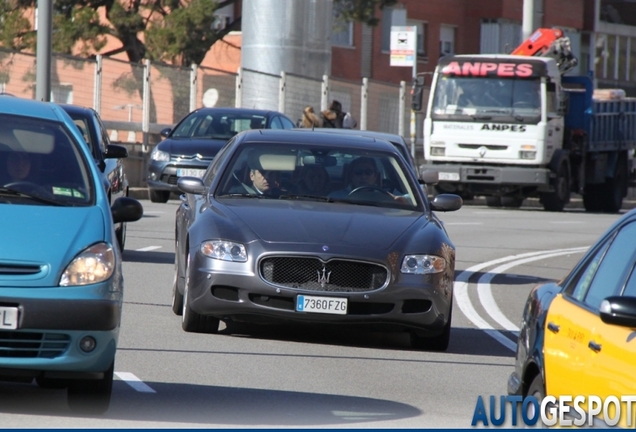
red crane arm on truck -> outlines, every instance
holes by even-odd
[[[571,51],[570,40],[565,36],[563,31],[557,28],[540,28],[534,32],[531,36],[515,49],[511,54],[516,55],[551,57],[555,59],[562,74],[576,66],[578,62]]]

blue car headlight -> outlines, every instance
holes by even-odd
[[[76,256],[66,268],[62,275],[59,286],[78,286],[98,283],[109,279],[113,274],[115,267],[115,255],[111,246],[105,243],[99,243],[89,247]]]
[[[414,274],[431,274],[443,272],[446,268],[446,260],[441,257],[433,255],[406,255],[403,260],[401,268],[401,273]]]
[[[243,244],[221,240],[210,240],[202,243],[200,249],[201,253],[211,258],[227,261],[242,262],[247,262],[247,254],[245,246]]]
[[[156,161],[165,162],[169,162],[170,160],[170,154],[167,152],[161,151],[156,148],[151,152],[150,159]]]

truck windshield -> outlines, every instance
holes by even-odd
[[[523,123],[537,123],[540,119],[540,79],[509,79],[482,77],[456,77],[441,75],[437,82],[431,116],[435,120],[484,121],[496,120],[500,122]]]

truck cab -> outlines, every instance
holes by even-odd
[[[440,60],[433,77],[432,90],[424,125],[424,154],[428,168],[439,172],[439,188],[447,192],[453,192],[468,197],[475,194],[484,195],[494,204],[503,197],[505,202],[517,207],[530,194],[550,193],[551,161],[561,148],[563,141],[565,96],[561,89],[561,74],[554,58],[512,55],[458,55],[445,57]]]

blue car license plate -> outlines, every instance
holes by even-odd
[[[347,311],[348,298],[323,297],[313,296],[297,295],[296,311],[301,312],[321,313],[330,314],[340,314],[345,315]]]

